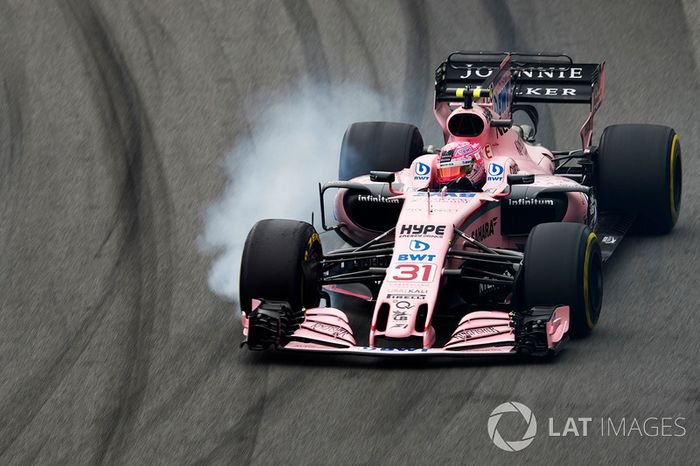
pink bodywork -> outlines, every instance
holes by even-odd
[[[435,332],[431,324],[444,269],[452,265],[444,260],[449,248],[466,249],[468,245],[465,240],[454,235],[453,226],[472,235],[483,225],[493,226],[493,233],[480,240],[487,246],[508,249],[522,249],[525,237],[505,237],[500,234],[500,198],[508,193],[507,174],[525,173],[536,174],[536,186],[578,185],[575,181],[553,175],[554,166],[552,153],[544,147],[526,144],[512,128],[499,135],[494,127],[487,130],[478,138],[463,139],[483,144],[488,178],[480,193],[427,193],[419,190],[431,186],[432,180],[421,179],[414,173],[419,162],[429,165],[434,174],[438,155],[431,154],[418,157],[409,168],[397,173],[397,184],[404,184],[404,205],[396,227],[394,254],[376,302],[368,345],[374,346],[375,337],[382,335],[392,338],[423,337],[423,348],[432,348],[435,338]],[[588,215],[587,199],[580,192],[569,193],[569,207],[562,221],[585,223]],[[513,348],[499,345],[513,339],[513,333],[505,330],[480,341],[480,351],[506,352]],[[446,347],[468,349],[468,345],[452,345],[458,332],[468,330],[475,313],[470,313],[463,319]],[[420,304],[428,305],[425,330],[414,328]],[[379,310],[385,304],[389,306],[388,322],[384,331],[376,327]],[[508,313],[484,310],[500,323],[500,330],[509,325]],[[421,226],[443,227],[440,234],[414,231]],[[413,240],[421,241],[430,247],[423,251],[415,251]],[[483,109],[476,105],[470,111],[458,108],[451,115],[462,112],[482,113]],[[568,307],[564,316],[552,316],[567,321],[556,326],[568,328]],[[554,332],[551,343],[556,344],[563,336]],[[448,134],[447,143],[461,139]],[[482,345],[489,342],[500,344],[491,348]]]
[[[458,193],[433,191],[426,193],[425,188],[434,187],[438,154],[426,154],[415,159],[409,167],[396,173],[395,186],[404,202],[395,230],[393,255],[374,307],[368,347],[355,346],[355,339],[345,313],[331,307],[307,309],[304,321],[291,337],[284,349],[361,353],[404,354],[504,354],[513,352],[515,340],[511,313],[487,309],[467,314],[454,330],[448,343],[442,348],[434,348],[435,336],[432,319],[445,268],[454,267],[445,258],[449,248],[466,249],[469,243],[454,234],[454,226],[474,237],[481,230],[480,241],[490,247],[522,250],[526,237],[507,237],[500,234],[500,198],[508,194],[507,174],[537,174],[534,186],[579,186],[574,180],[554,175],[553,153],[543,147],[526,143],[514,129],[490,128],[487,119],[503,116],[495,114],[491,104],[475,104],[469,109],[447,104],[436,106],[435,113],[445,135],[445,142],[466,141],[480,143],[486,167],[487,180],[481,192]],[[448,133],[449,118],[466,111],[482,117],[486,128],[480,136],[472,138],[460,138]],[[555,310],[546,325],[548,348],[554,348],[562,341],[569,327],[569,306],[561,306]],[[562,221],[584,223],[588,221],[588,199],[581,192],[568,192],[568,209]],[[375,348],[375,339],[379,336],[394,338],[421,337],[423,342],[422,348]],[[335,212],[338,221],[353,225],[342,207],[342,189],[336,197]],[[416,323],[421,305],[428,307],[424,328],[417,328]],[[380,329],[377,323],[380,309],[389,307],[386,326]],[[376,236],[376,232],[358,230],[359,239],[366,241]],[[354,180],[366,184],[372,184],[365,175]],[[425,173],[425,166],[430,167],[429,174]],[[244,316],[244,326],[247,330],[247,321]]]

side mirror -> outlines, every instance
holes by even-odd
[[[508,185],[533,184],[535,178],[534,174],[509,174],[507,177],[507,181]]]
[[[395,181],[395,172],[377,171],[370,171],[370,180],[374,182],[383,182],[391,184]]]
[[[370,180],[374,182],[381,182],[388,183],[390,192],[395,195],[402,195],[403,193],[394,190],[392,184],[395,181],[396,177],[394,172],[378,171],[370,171]]]

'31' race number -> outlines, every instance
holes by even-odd
[[[426,282],[431,282],[434,278],[436,267],[434,264],[398,264],[389,270],[388,277],[388,281]]]

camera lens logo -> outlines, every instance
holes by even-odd
[[[498,406],[492,411],[487,424],[488,433],[490,438],[497,447],[505,451],[513,452],[522,450],[529,446],[533,441],[537,431],[537,425],[535,417],[531,410],[526,406],[517,402],[507,402]],[[497,429],[499,421],[504,413],[512,413],[520,413],[528,427],[520,440],[504,440]]]

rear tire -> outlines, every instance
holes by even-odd
[[[411,124],[384,122],[358,122],[349,126],[344,135],[340,154],[339,175],[339,180],[348,180],[359,176],[366,175],[371,171],[390,171],[395,172],[408,167],[414,159],[423,154],[423,139],[417,127]]]
[[[525,307],[566,305],[570,305],[570,325],[569,334],[573,337],[583,337],[590,334],[598,320],[601,311],[603,291],[601,249],[595,234],[586,225],[575,223],[543,223],[534,227],[530,233],[524,253],[523,272],[523,289]]]
[[[639,232],[662,234],[670,232],[677,221],[681,203],[682,181],[681,149],[677,134],[672,128],[664,126],[639,124],[612,125],[605,129],[601,137],[597,165],[597,189],[600,211],[632,211],[638,216],[633,229]]]
[[[305,222],[290,220],[269,219],[257,222],[250,231],[243,250],[240,277],[240,301],[241,309],[250,316],[253,298],[288,302],[293,312],[299,311],[303,308],[317,307],[320,301],[321,293],[320,279],[321,275],[320,261],[323,255],[319,237],[313,226]]]

